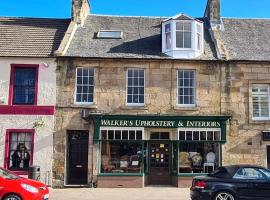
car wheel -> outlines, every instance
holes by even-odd
[[[10,195],[6,196],[3,200],[21,200],[21,198],[19,196],[15,195]]]
[[[216,194],[214,200],[236,200],[232,194],[228,192],[220,192]]]

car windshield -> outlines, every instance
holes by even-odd
[[[0,169],[0,177],[1,177],[5,179],[18,179],[19,177],[17,175],[13,174],[8,171],[1,168]]]

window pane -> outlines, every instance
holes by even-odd
[[[127,93],[127,103],[136,104],[140,103],[144,103],[144,98],[141,97],[141,95],[144,95],[144,70],[138,69],[128,69],[128,74],[127,72],[128,77],[127,78],[128,82]]]
[[[142,131],[136,131],[136,140],[141,140],[142,138]]]
[[[104,173],[140,173],[142,172],[141,165],[141,157],[142,147],[140,143],[136,143],[134,142],[130,143],[126,142],[111,142],[107,141],[107,142],[103,141],[102,143],[101,152],[101,172]]]
[[[185,137],[185,131],[179,131],[179,140],[185,141],[186,140]]]
[[[166,33],[166,49],[170,49],[171,47],[171,33]]]
[[[269,116],[269,100],[268,85],[258,85],[254,84],[252,87],[252,91],[253,107],[253,117],[264,118],[268,118]]]
[[[14,77],[14,97],[13,102],[15,105],[18,104],[31,104],[31,105],[35,103],[35,95],[36,87],[35,89],[36,75],[36,69],[34,68],[15,68]]]
[[[209,173],[211,172],[218,167],[219,167],[219,159],[220,152],[219,143],[211,143],[207,142],[201,143],[187,142],[183,142],[185,143],[180,143],[179,148],[179,168],[178,172],[181,173]]]
[[[190,105],[194,105],[195,103],[195,71],[193,70],[179,70],[178,73],[178,104]]]
[[[108,139],[109,139],[113,140],[114,138],[114,131],[113,130],[109,130],[108,133]]]
[[[129,131],[129,140],[135,140],[135,131]]]
[[[184,48],[184,36],[183,32],[176,32],[176,47],[179,48]]]
[[[176,30],[184,30],[184,23],[182,22],[177,22],[176,25]]]
[[[121,131],[117,130],[115,132],[115,138],[116,140],[120,140],[121,138]]]
[[[185,33],[184,36],[184,48],[191,48],[191,33]]]
[[[122,139],[124,140],[128,140],[128,131],[122,131]]]
[[[107,136],[107,131],[106,130],[102,130],[101,132],[102,136],[102,139],[107,140],[108,139]]]
[[[32,138],[32,133],[10,133],[9,138],[10,136],[9,151],[9,158],[8,167],[10,170],[23,171],[27,171],[30,165],[30,160],[33,155],[32,154],[32,147],[31,147],[33,143]]]
[[[166,24],[165,27],[165,32],[170,32],[171,31],[171,27],[170,24]]]
[[[76,102],[80,103],[81,102],[88,103],[92,103],[93,102],[94,84],[94,69],[90,68],[77,68],[77,75],[76,80],[77,84],[76,97]],[[81,95],[81,99],[80,97]]]

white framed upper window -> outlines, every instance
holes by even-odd
[[[253,119],[256,120],[268,120],[270,119],[269,110],[269,92],[269,85],[267,84],[253,84],[252,87],[252,99],[253,107]]]
[[[195,96],[196,90],[196,71],[194,70],[178,70],[177,73],[177,105],[183,107],[195,107],[196,103],[195,101],[196,95]]]
[[[192,45],[192,23],[189,21],[178,21],[180,22],[176,22],[176,48],[187,49],[191,49]]]
[[[127,72],[126,99],[126,104],[132,106],[143,106],[145,102],[145,73],[144,69],[128,69]]]
[[[76,70],[76,76],[75,95],[75,104],[93,104],[94,92],[94,68],[88,68],[78,67]]]

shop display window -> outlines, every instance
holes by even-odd
[[[142,171],[142,143],[140,142],[129,142],[103,141],[101,145],[101,173],[141,173]]]
[[[179,173],[208,173],[213,171],[218,167],[220,166],[220,145],[219,143],[207,142],[201,142],[197,143],[191,142],[183,142],[179,144]]]
[[[102,128],[101,131],[101,167],[100,172],[103,173],[142,173],[143,159],[143,137],[144,139],[143,129],[137,128],[139,129],[122,128],[117,127],[113,128]]]

